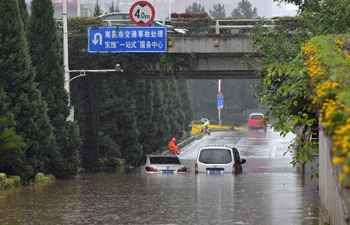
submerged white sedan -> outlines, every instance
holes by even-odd
[[[177,156],[178,155],[168,154],[148,154],[144,156],[143,156],[135,166],[134,171],[135,172],[150,174],[176,174],[185,173],[187,172],[187,168],[183,165],[181,161]]]

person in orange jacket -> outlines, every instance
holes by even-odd
[[[176,141],[175,137],[174,139],[173,137],[170,142],[168,144],[168,149],[170,150],[175,154],[179,155],[180,153],[179,149],[178,148],[175,143]]]

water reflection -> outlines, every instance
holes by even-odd
[[[235,204],[234,197],[234,183],[235,175],[231,174],[216,175],[202,174],[197,174],[196,177],[197,200],[196,215],[196,224],[226,224],[233,221],[234,216],[233,212],[236,207],[240,207],[239,204]]]
[[[266,138],[267,136],[267,132],[262,130],[249,130],[248,133],[248,138],[258,138],[256,139]]]
[[[302,182],[300,175],[292,173],[251,173],[247,170],[237,176],[230,174],[212,176],[205,174],[197,174],[192,173],[168,175],[153,175],[125,173],[116,174],[110,173],[82,174],[76,180],[60,181],[37,185],[33,187],[0,192],[0,224],[103,224],[191,224],[195,225],[212,224],[281,224],[281,220],[285,224],[318,224],[318,220],[305,220],[310,205],[318,202],[318,192],[310,186],[309,181]],[[318,216],[318,212],[315,208],[314,216]]]

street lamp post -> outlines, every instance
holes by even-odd
[[[169,21],[171,18],[171,4],[172,0],[168,0],[168,8],[169,16],[168,14],[169,17]]]
[[[77,17],[80,17],[81,15],[81,5],[79,4],[81,4],[80,0],[77,0]]]
[[[69,84],[70,76],[69,72],[68,55],[68,37],[67,18],[67,0],[63,0],[63,9],[62,13],[63,19],[62,17],[63,27],[63,51],[64,63],[65,79],[65,83],[64,87],[68,94],[70,94],[70,82]],[[68,100],[68,104],[70,104],[70,96]]]
[[[123,71],[118,63],[116,64],[116,68],[114,69],[89,70],[69,70],[68,51],[68,35],[67,14],[67,0],[63,0],[63,9],[62,13],[63,19],[62,17],[63,27],[63,50],[64,64],[65,78],[65,82],[64,87],[68,94],[68,105],[70,105],[70,82],[76,78],[86,76],[86,72],[90,72],[94,73],[95,72],[99,73],[112,72],[123,72]],[[74,121],[74,109],[75,108],[71,107],[69,116],[66,121]],[[75,73],[73,72],[78,72],[81,74],[70,79],[70,72]],[[78,0],[79,4],[80,6],[80,2]],[[79,9],[80,11],[80,7],[79,5]]]

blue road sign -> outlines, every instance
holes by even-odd
[[[110,52],[115,53],[124,52],[147,53],[163,53],[167,51],[167,28],[162,26],[156,27],[146,26],[148,27],[104,27],[96,28],[88,27],[88,52],[93,53],[105,53]]]
[[[224,96],[222,95],[217,95],[217,107],[218,109],[222,109],[223,107],[224,100]]]

